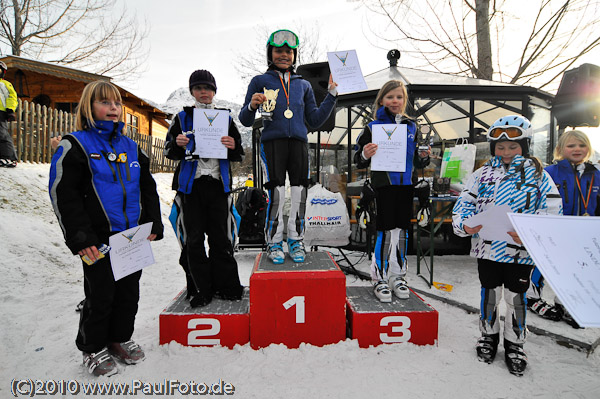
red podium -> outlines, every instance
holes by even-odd
[[[183,290],[159,316],[159,341],[161,345],[175,341],[186,346],[222,346],[233,348],[236,344],[243,345],[249,342],[249,299],[246,291],[241,301],[230,301],[215,299],[207,306],[199,308],[191,308],[189,302],[185,298],[186,290]]]
[[[366,348],[370,346],[376,346],[386,343],[398,343],[409,342],[419,345],[435,345],[438,335],[438,312],[425,302],[411,290],[409,299],[401,300],[394,297],[392,303],[381,303],[374,296],[372,287],[347,287],[347,309],[349,337],[353,339],[357,339],[360,347]]]
[[[327,252],[308,252],[304,263],[295,263],[287,257],[283,264],[274,265],[263,252],[257,256],[250,280],[250,342],[252,347],[256,349],[275,343],[282,343],[291,348],[297,348],[302,342],[318,346],[339,342],[346,338],[346,318],[345,314],[346,280],[345,276]]]

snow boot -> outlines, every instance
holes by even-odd
[[[374,290],[375,296],[381,301],[379,302],[388,303],[392,302],[392,294],[389,287],[388,283],[384,280],[379,280],[374,287]]]
[[[109,353],[116,359],[126,364],[135,364],[139,363],[145,359],[145,353],[138,344],[131,340],[121,343],[113,343],[109,344],[108,349]]]
[[[505,358],[506,364],[510,373],[517,376],[522,376],[527,366],[527,358],[526,354],[523,349],[523,345],[513,343],[505,339],[504,342],[505,354]]]
[[[87,369],[89,373],[95,376],[105,376],[107,377],[115,374],[119,371],[116,366],[116,363],[109,353],[106,347],[100,351],[96,353],[87,353],[83,352],[83,364]]]
[[[559,307],[550,305],[544,300],[542,298],[534,299],[527,298],[527,307],[533,312],[537,314],[543,318],[554,321],[560,321],[563,315]]]
[[[275,264],[283,264],[285,260],[285,255],[283,251],[282,245],[282,241],[277,243],[273,243],[268,245],[267,252],[269,259]]]
[[[287,244],[288,242],[288,251],[290,256],[295,263],[303,263],[305,259],[306,253],[303,241],[299,240],[288,239]]]
[[[213,299],[212,295],[203,295],[198,293],[198,294],[191,297],[190,302],[190,306],[193,308],[206,306],[211,303],[212,299]]]
[[[499,342],[499,332],[498,334],[484,335],[478,339],[476,347],[477,356],[479,361],[484,362],[490,364],[494,361],[496,355]]]
[[[405,279],[403,276],[391,276],[389,280],[389,285],[394,295],[401,299],[409,299],[410,292]]]
[[[560,310],[561,314],[561,320],[565,321],[568,324],[572,327],[576,329],[582,329],[585,327],[581,327],[573,318],[570,314],[564,307],[562,304],[557,303],[556,306]]]

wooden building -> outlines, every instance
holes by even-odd
[[[109,77],[86,72],[80,70],[16,56],[9,55],[0,58],[8,67],[5,79],[12,83],[20,99],[37,104],[67,112],[74,113],[85,84],[98,80],[112,81]],[[117,85],[119,89],[123,100],[123,120],[126,124],[128,131],[164,139],[169,125],[166,113]]]

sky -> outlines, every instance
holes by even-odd
[[[365,21],[366,11],[357,1],[337,0],[321,0],[250,2],[243,0],[209,1],[175,1],[173,6],[165,6],[165,1],[149,0],[128,0],[127,9],[138,14],[140,20],[146,19],[151,28],[148,40],[150,44],[148,67],[142,78],[133,84],[124,86],[137,95],[159,103],[165,102],[171,92],[181,87],[187,87],[189,75],[196,69],[206,69],[212,72],[217,82],[217,98],[242,103],[247,87],[238,76],[234,66],[241,54],[248,54],[248,49],[256,48],[257,43],[266,44],[267,38],[256,30],[256,25],[266,25],[270,31],[285,28],[293,30],[299,26],[311,27],[315,25],[321,30],[321,39],[337,45],[333,50],[343,50],[356,49],[360,58],[363,75],[386,68],[389,65],[386,56],[391,47],[377,48],[369,44],[362,30],[369,29]],[[321,60],[326,62],[326,53]]]
[[[169,95],[176,89],[188,86],[189,75],[196,69],[207,69],[214,75],[217,83],[217,98],[242,104],[248,85],[242,81],[234,66],[241,55],[247,54],[266,43],[267,38],[257,26],[266,26],[269,32],[284,28],[298,31],[299,27],[319,29],[321,41],[327,41],[323,46],[332,51],[356,49],[364,76],[388,67],[387,52],[394,48],[402,48],[391,43],[383,43],[371,33],[370,26],[379,28],[387,26],[388,20],[368,11],[359,0],[305,0],[301,2],[286,0],[262,2],[251,2],[244,0],[177,0],[168,5],[163,0],[128,0],[126,4],[127,10],[136,14],[140,21],[146,21],[150,29],[148,40],[149,49],[147,65],[140,79],[122,84],[122,86],[139,96],[157,103],[165,103]],[[600,129],[584,129],[590,137],[594,148],[600,149]],[[577,66],[585,62],[600,64],[600,48],[584,58]],[[401,57],[399,65],[414,68],[409,57]],[[325,52],[321,61],[327,61]]]

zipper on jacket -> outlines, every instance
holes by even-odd
[[[117,182],[117,177],[115,169],[113,166],[112,162],[108,159],[108,153],[105,151],[101,151],[113,175],[113,181]]]
[[[127,194],[125,185],[123,181],[123,178],[121,174],[121,169],[117,167],[116,168],[119,179],[119,182],[121,186],[123,193],[123,215],[125,219],[126,225],[126,229],[129,229],[130,225],[126,210],[127,208]],[[111,139],[109,144],[113,152],[116,153],[116,151],[112,143],[112,139]]]
[[[565,180],[563,180],[563,190],[565,197],[565,203],[569,203],[569,198],[567,188],[567,184]]]

